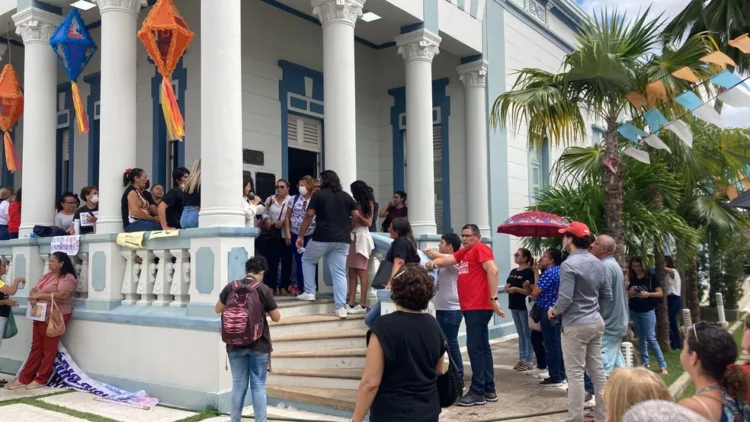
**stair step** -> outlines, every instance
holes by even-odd
[[[365,363],[366,349],[362,348],[355,348],[353,349],[333,349],[293,351],[274,351],[271,356],[274,367],[281,369],[323,369],[346,368],[363,368]]]
[[[279,351],[319,350],[342,349],[365,348],[367,328],[355,328],[357,329],[325,331],[311,332],[296,334],[272,336],[274,352]]]
[[[300,301],[290,298],[283,297],[283,299],[292,299],[290,300],[283,300],[277,301],[277,304],[281,313],[282,319],[300,316],[308,316],[320,314],[332,314],[335,309],[335,305],[333,299],[319,299],[314,302]]]
[[[277,398],[288,401],[293,401],[335,408],[345,410],[353,410],[355,406],[357,391],[349,389],[316,388],[312,387],[298,387],[290,386],[286,387],[278,386],[267,386],[267,395],[271,397]]]
[[[296,334],[302,334],[314,332],[331,331],[340,331],[360,328],[361,329],[365,327],[364,322],[365,314],[354,315],[350,315],[345,319],[341,319],[331,313],[312,315],[293,316],[285,318],[282,310],[282,319],[278,322],[269,322],[272,338],[279,336],[286,336]]]
[[[272,359],[272,364],[273,370],[269,373],[267,382],[268,386],[295,387],[329,389],[358,390],[363,368],[308,369],[286,369],[276,368],[276,359]]]

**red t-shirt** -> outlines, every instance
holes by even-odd
[[[746,363],[742,365],[741,366],[741,367],[749,377],[750,375],[750,363]],[[746,399],[749,403],[750,401],[750,391],[747,395]]]
[[[8,231],[11,233],[18,233],[21,221],[21,203],[16,201],[9,204],[9,211]]]
[[[493,310],[493,307],[488,289],[487,274],[482,265],[485,261],[494,261],[494,257],[491,248],[482,243],[478,243],[470,249],[462,248],[453,255],[458,263],[458,278],[457,285],[460,307],[462,311],[477,310]]]

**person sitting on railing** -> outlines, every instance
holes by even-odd
[[[159,184],[156,184],[150,187],[150,191],[152,198],[153,202],[151,205],[153,214],[158,214],[158,206],[162,201],[165,194],[165,190],[163,185]]]
[[[67,191],[62,194],[57,207],[58,212],[55,217],[55,225],[69,234],[74,234],[73,221],[79,202],[73,193]]]
[[[19,188],[14,196],[13,195],[8,210],[8,230],[11,239],[16,239],[19,237],[19,233],[21,220],[22,188]]]
[[[96,223],[98,216],[98,208],[99,196],[98,189],[93,186],[86,186],[81,191],[81,197],[86,203],[76,211],[73,218],[74,224],[74,231],[72,234],[82,235],[95,233]]]
[[[181,229],[180,221],[184,207],[184,195],[183,191],[191,172],[186,167],[177,167],[172,172],[173,186],[158,205],[158,213],[159,221],[163,230],[176,229]]]
[[[126,188],[121,199],[121,212],[124,232],[129,232],[152,231],[161,230],[161,226],[158,223],[158,218],[152,215],[149,210],[149,203],[144,197],[142,193],[144,191],[148,177],[145,171],[139,168],[127,169],[123,175],[123,181]]]

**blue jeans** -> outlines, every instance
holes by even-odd
[[[160,224],[151,221],[145,220],[138,220],[132,223],[131,223],[126,227],[124,229],[125,232],[135,232],[156,231],[163,230]]]
[[[199,224],[199,211],[196,207],[192,206],[185,206],[182,213],[180,221],[180,225],[182,229],[197,228]]]
[[[335,305],[336,309],[345,308],[346,302],[346,295],[348,287],[346,273],[346,261],[348,254],[350,245],[348,243],[334,242],[320,242],[312,240],[307,245],[302,257],[302,263],[304,278],[305,293],[312,294],[316,294],[316,285],[315,280],[316,272],[316,265],[321,258],[325,257],[329,267],[333,284]]]
[[[368,328],[372,326],[377,318],[381,315],[381,306],[380,301],[377,301],[367,313],[365,319],[365,323]]]
[[[456,364],[460,375],[463,380],[464,375],[462,356],[457,338],[463,316],[460,310],[452,310],[446,311],[436,310],[436,319],[447,340],[451,360]]]
[[[625,367],[624,358],[621,351],[622,336],[607,334],[605,333],[602,337],[602,358],[605,374],[608,378],[615,368],[621,368]]]
[[[0,240],[9,240],[11,239],[11,235],[8,230],[8,225],[0,225]]]
[[[641,313],[631,311],[630,316],[634,323],[634,327],[635,333],[638,339],[639,349],[643,365],[647,367],[649,363],[648,346],[650,345],[655,355],[660,368],[666,369],[667,365],[655,334],[655,327],[656,323],[655,310]]]
[[[251,392],[251,397],[254,414],[254,420],[258,422],[267,422],[266,409],[267,405],[266,384],[269,354],[258,352],[247,349],[234,349],[227,354],[230,362],[233,381],[231,411],[231,422],[240,422],[242,417],[242,411],[249,383]]]
[[[297,287],[300,292],[304,292],[304,279],[302,261],[302,255],[297,250],[296,246],[294,246],[299,235],[291,233],[291,246],[292,244],[294,258],[296,262],[296,275]],[[304,247],[306,247],[310,240],[312,236],[304,236]]]
[[[675,350],[682,349],[683,344],[682,344],[678,321],[678,317],[682,307],[682,301],[680,296],[676,295],[667,296],[668,313],[670,332],[670,347]]]
[[[525,310],[511,310],[512,315],[518,336],[519,341],[518,345],[519,351],[519,361],[521,361],[531,365],[533,361],[533,348],[531,342],[531,332],[528,323],[528,312]]]
[[[467,344],[468,353],[472,370],[471,390],[480,395],[495,392],[493,359],[491,349],[489,342],[488,325],[494,312],[490,310],[473,310],[463,312],[466,324]]]
[[[552,381],[561,382],[566,379],[561,343],[561,327],[559,322],[552,324],[548,318],[547,310],[543,310],[541,314],[540,324],[542,329],[543,338],[546,351],[547,365],[550,377]]]

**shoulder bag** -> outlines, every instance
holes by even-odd
[[[54,293],[52,293],[51,296],[49,317],[47,322],[47,326],[46,335],[52,338],[62,336],[65,332],[65,324],[64,320],[63,315],[59,309],[54,299]]]
[[[11,310],[11,312],[6,322],[2,336],[2,339],[8,339],[14,337],[18,332],[17,326],[15,320],[14,315]]]
[[[393,267],[393,263],[386,260],[381,261],[377,272],[370,286],[374,289],[385,289],[388,282],[389,282],[391,274]]]
[[[437,387],[441,408],[445,408],[453,406],[463,395],[464,384],[464,380],[460,377],[458,369],[455,362],[451,358],[446,340],[444,338],[444,344],[446,352],[449,358],[448,369],[446,373],[437,377]]]

